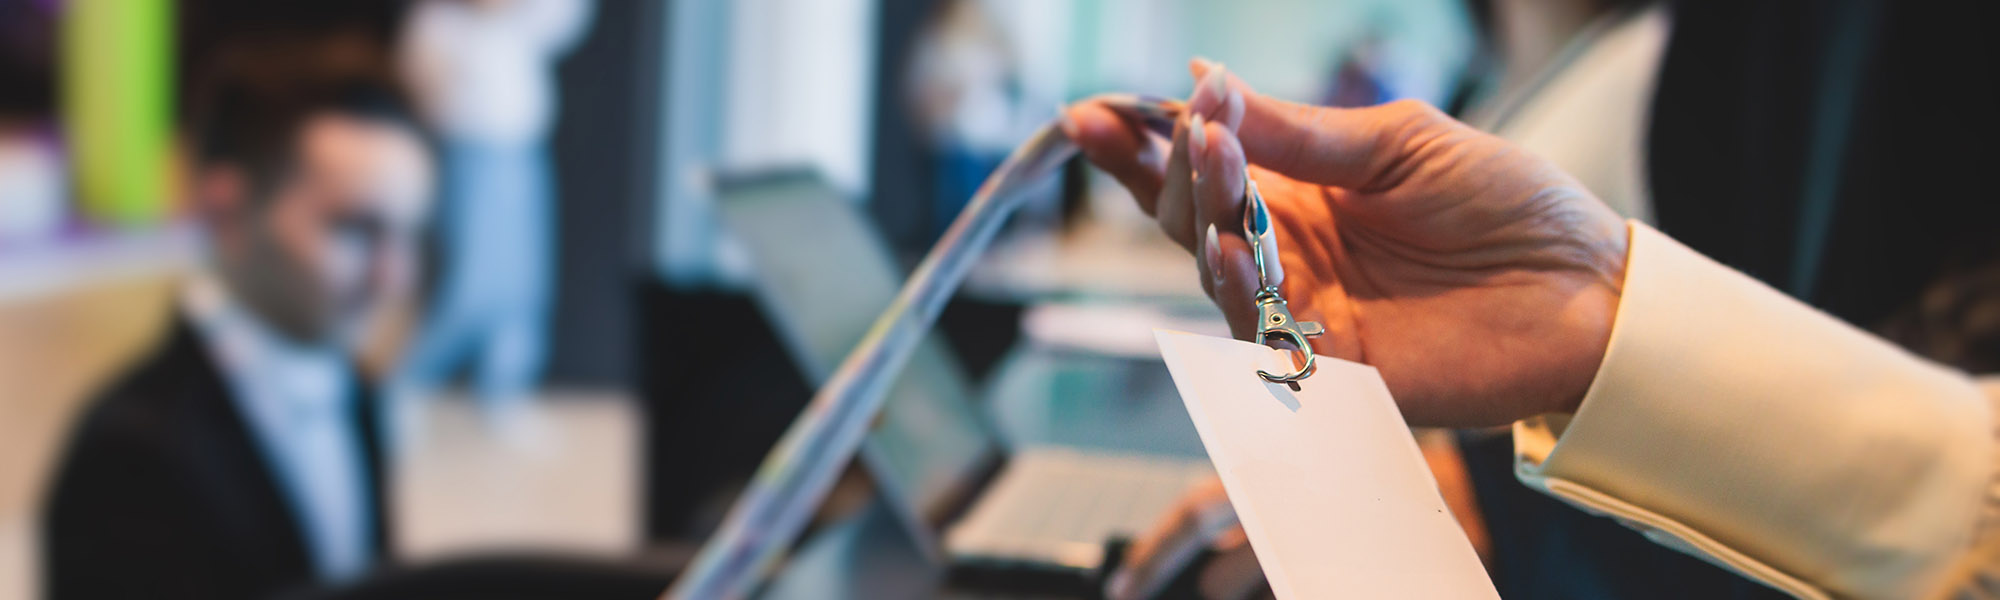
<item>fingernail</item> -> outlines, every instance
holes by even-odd
[[[1218,235],[1218,231],[1215,225],[1211,223],[1206,230],[1204,249],[1204,259],[1209,270],[1214,283],[1218,285],[1222,283],[1222,269]]]
[[[1189,141],[1194,155],[1206,154],[1206,146],[1205,121],[1199,113],[1192,113],[1189,119]]]
[[[1192,60],[1198,65],[1204,73],[1214,72],[1221,64],[1202,56],[1195,56]]]
[[[1226,66],[1218,63],[1204,77],[1201,85],[1206,87],[1215,100],[1219,103],[1226,101],[1228,97],[1227,75]]]

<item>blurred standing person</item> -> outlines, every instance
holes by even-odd
[[[53,123],[54,83],[51,67],[54,59],[55,8],[27,0],[0,0],[0,83],[0,138],[0,244],[23,239],[33,240],[56,232],[66,214],[67,183],[64,176],[63,159]]]
[[[384,300],[406,284],[414,259],[414,236],[427,212],[434,173],[428,149],[398,95],[386,60],[371,45],[282,42],[241,46],[221,57],[205,83],[190,138],[187,196],[201,234],[203,253],[180,293],[177,316],[157,348],[97,395],[70,436],[44,509],[42,540],[48,598],[264,598],[311,585],[352,580],[385,558],[389,546],[383,456],[375,404],[350,359],[357,340]]]
[[[393,399],[400,403],[425,398],[460,365],[470,362],[473,391],[502,432],[517,436],[527,432],[521,412],[539,379],[546,359],[547,324],[554,281],[555,221],[551,167],[547,146],[556,106],[555,62],[582,37],[592,10],[587,0],[427,0],[415,5],[403,39],[402,67],[422,111],[444,142],[441,276],[427,314],[392,381]]]
[[[955,0],[942,3],[928,19],[909,52],[907,101],[918,127],[928,143],[932,156],[931,217],[924,233],[926,241],[942,235],[990,172],[1000,165],[1024,133],[1018,109],[1022,94],[1015,53],[984,4],[976,0]]]

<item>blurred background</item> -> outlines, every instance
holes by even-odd
[[[1303,99],[1415,97],[1451,103],[1479,84],[1472,7],[1455,0],[1233,3],[1124,1],[754,0],[740,2],[551,0],[268,2],[253,0],[4,0],[0,134],[0,598],[40,597],[36,527],[66,443],[95,393],[147,355],[175,319],[179,282],[201,261],[200,224],[183,180],[202,71],[235,44],[271,36],[356,36],[395,55],[395,63],[450,63],[407,82],[421,101],[445,95],[441,149],[488,129],[546,129],[516,135],[546,146],[547,191],[530,227],[512,224],[503,201],[454,202],[448,172],[426,234],[423,276],[370,334],[360,354],[369,376],[387,379],[408,356],[463,268],[517,275],[546,260],[546,276],[494,294],[544,295],[547,309],[521,318],[543,329],[544,358],[495,366],[532,373],[531,399],[519,418],[484,418],[477,357],[446,367],[417,415],[419,433],[391,469],[398,557],[418,561],[491,548],[544,547],[608,554],[631,553],[654,541],[699,540],[830,365],[790,361],[777,327],[760,312],[752,251],[716,214],[724,180],[774,171],[809,174],[817,190],[863,215],[856,245],[901,276],[939,235],[986,174],[1061,103],[1106,90],[1185,96],[1192,86],[1184,61],[1198,54],[1225,62],[1270,93]],[[1186,260],[1108,178],[1077,167],[1022,213],[943,318],[944,339],[983,408],[1017,407],[1004,418],[1020,444],[1094,429],[1065,415],[1157,405],[1169,411],[1105,442],[1199,456],[1199,447],[1151,347],[1152,326],[1224,332]],[[461,228],[524,231],[546,240],[484,262],[454,260]],[[581,13],[539,17],[546,31],[483,32],[446,14],[456,11]],[[812,240],[813,223],[777,222],[775,239]],[[1367,90],[1343,88],[1342,65],[1361,63]],[[859,308],[845,328],[863,328],[878,309]],[[535,53],[482,65],[465,56]]]
[[[1671,19],[1662,5],[1611,0],[1242,0],[1231,2],[1109,0],[0,0],[0,599],[40,597],[54,567],[43,550],[66,467],[83,454],[94,403],[147,394],[128,389],[185,321],[212,340],[195,290],[243,284],[217,231],[236,231],[209,167],[247,158],[212,149],[217,139],[261,133],[214,106],[211,74],[274,43],[300,52],[294,71],[351,53],[392,79],[425,155],[402,167],[426,172],[407,285],[388,287],[354,336],[327,343],[360,364],[356,384],[382,399],[384,462],[375,480],[394,564],[418,566],[507,550],[671,562],[710,532],[765,452],[988,173],[1064,103],[1112,90],[1184,98],[1194,86],[1185,61],[1207,56],[1269,95],[1331,106],[1419,98],[1553,157],[1624,214],[1675,223],[1667,197],[1692,190],[1649,186],[1647,177],[1694,168],[1644,144]],[[1155,326],[1225,334],[1185,252],[1169,242],[1111,179],[1077,164],[1041,186],[969,277],[911,370],[949,381],[914,385],[902,395],[962,397],[974,416],[926,413],[915,400],[892,405],[890,419],[919,440],[876,439],[892,470],[959,469],[920,462],[897,442],[951,446],[949,420],[972,421],[1001,448],[1077,448],[1198,460],[1203,454],[1151,342]],[[1853,300],[1850,279],[1795,274],[1789,244],[1758,273],[1868,326],[1892,321],[1915,292]],[[883,473],[855,467],[822,518],[866,509]],[[1776,2],[1744,20],[1810,13],[1809,24],[1853,23],[1850,11]],[[1805,48],[1785,55],[1842,57],[1831,37],[1804,27],[1769,34]],[[1805,99],[1855,94],[1836,77],[1801,76]],[[292,161],[301,122],[270,120]],[[936,483],[919,472],[903,489],[928,507]],[[1757,81],[1752,71],[1710,91],[1728,98]],[[1754,148],[1717,137],[1669,148]],[[281,163],[272,177],[332,183]],[[1885,33],[1863,56],[1909,42]],[[1682,58],[1734,63],[1728,48]],[[252,316],[284,308],[239,297]],[[1745,150],[1727,172],[1755,172]],[[1814,197],[1810,184],[1773,195]],[[308,468],[272,458],[273,471]]]

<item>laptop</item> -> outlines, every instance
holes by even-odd
[[[1089,578],[1103,566],[1107,541],[1140,535],[1162,518],[1186,489],[1214,474],[1206,460],[1051,446],[1007,448],[984,411],[976,405],[965,376],[949,350],[934,333],[923,341],[892,388],[878,423],[864,444],[861,457],[891,507],[925,554],[955,567],[1036,571]],[[718,211],[724,226],[747,254],[753,295],[797,365],[815,386],[824,382],[892,300],[904,279],[885,244],[855,206],[810,171],[782,171],[719,180]]]

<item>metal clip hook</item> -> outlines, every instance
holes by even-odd
[[[1274,288],[1266,287],[1254,297],[1259,310],[1260,323],[1255,338],[1255,343],[1266,344],[1273,338],[1278,338],[1293,344],[1296,348],[1293,352],[1304,356],[1303,365],[1293,372],[1278,374],[1260,369],[1257,374],[1267,381],[1278,383],[1296,383],[1313,374],[1315,367],[1315,353],[1308,337],[1321,335],[1325,331],[1320,323],[1309,321],[1297,321],[1289,312],[1286,302]]]
[[[1254,181],[1246,181],[1243,225],[1258,271],[1260,289],[1253,299],[1259,311],[1259,321],[1254,341],[1265,345],[1272,337],[1281,338],[1297,347],[1293,352],[1304,356],[1303,365],[1293,372],[1279,374],[1259,369],[1256,373],[1266,381],[1296,385],[1300,381],[1313,374],[1315,367],[1315,353],[1308,338],[1324,334],[1324,327],[1318,322],[1298,321],[1290,312],[1286,301],[1268,274],[1266,251],[1275,254],[1267,259],[1275,262],[1276,240],[1268,208],[1257,189]]]

